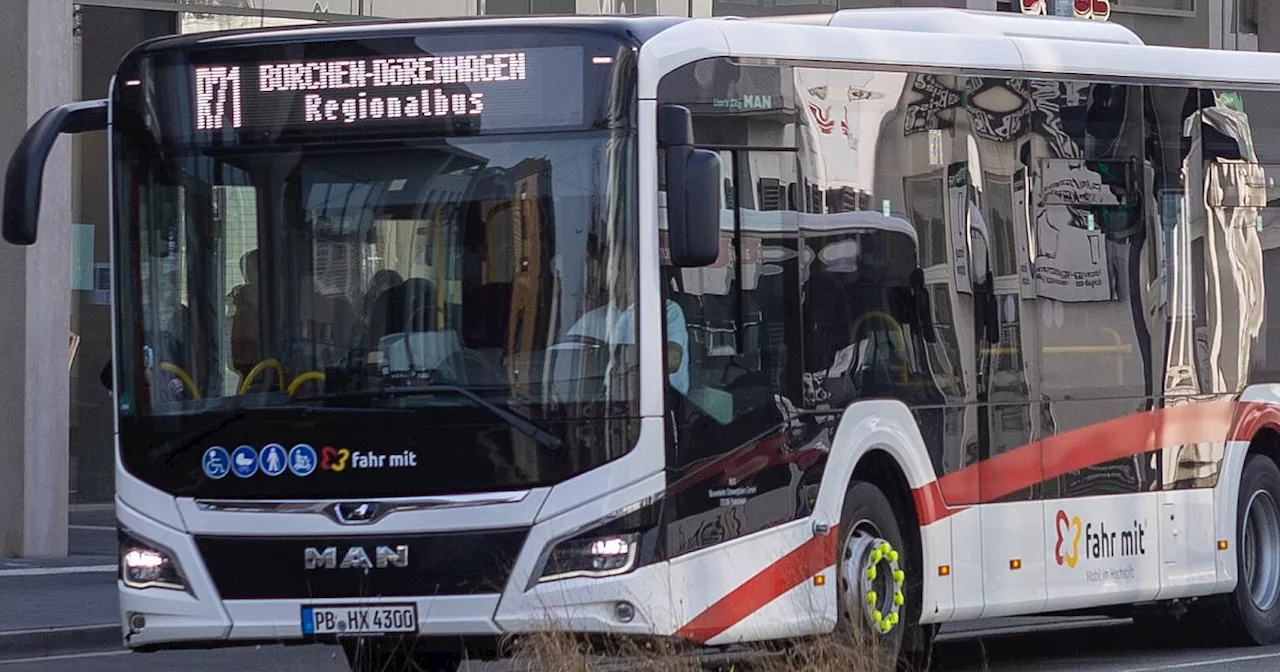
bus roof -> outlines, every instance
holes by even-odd
[[[666,73],[690,62],[718,56],[785,60],[793,63],[814,62],[815,66],[842,63],[874,69],[909,69],[946,70],[1000,76],[1052,76],[1124,82],[1218,87],[1280,88],[1280,54],[1146,45],[1122,27],[1108,28],[1085,20],[1015,15],[975,16],[992,13],[936,8],[847,10],[833,14],[804,17],[774,17],[756,20],[726,19],[685,21],[658,34],[641,50],[641,97],[656,97],[657,81]]]
[[[334,23],[231,30],[159,37],[144,42],[135,47],[131,55],[149,52],[201,48],[232,48],[240,46],[303,41],[330,41],[410,35],[423,31],[476,29],[491,30],[498,24],[518,29],[543,30],[569,30],[602,33],[639,45],[666,29],[689,20],[681,17],[653,16],[496,16],[430,19],[360,20],[339,21]]]
[[[1014,37],[1028,37],[1072,41],[1140,45],[1144,42],[1128,28],[1110,21],[1089,21],[1057,16],[1030,16],[1019,13],[939,8],[875,8],[846,10],[825,14],[756,17],[750,20],[867,29],[905,31],[922,33],[967,34]]]
[[[1063,76],[1190,85],[1280,87],[1280,54],[1146,45],[1128,29],[1110,22],[940,8],[886,8],[846,10],[828,14],[766,17],[748,20],[726,17],[707,19],[655,16],[538,16],[350,21],[329,24],[240,30],[158,38],[139,45],[133,53],[159,50],[238,46],[300,41],[322,41],[396,36],[436,30],[492,30],[497,26],[536,30],[573,30],[608,34],[647,48],[642,50],[641,97],[654,98],[660,76],[692,61],[718,56],[779,59],[795,62],[845,63],[873,68],[929,68],[993,74]]]

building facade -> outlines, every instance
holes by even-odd
[[[0,343],[0,372],[7,381],[0,406],[0,458],[8,468],[0,471],[0,494],[9,505],[0,510],[0,556],[59,555],[66,553],[69,507],[110,505],[113,494],[113,409],[111,395],[99,381],[110,356],[111,336],[108,218],[109,192],[105,135],[97,132],[67,140],[46,169],[44,219],[41,244],[27,250],[0,245]],[[964,8],[1018,13],[1024,0],[89,0],[0,0],[0,34],[16,36],[0,45],[0,62],[13,66],[0,71],[0,155],[8,158],[25,129],[49,108],[64,101],[104,97],[117,62],[139,41],[167,34],[383,17],[400,18],[490,15],[635,13],[680,16],[759,16],[887,6]],[[1249,50],[1280,50],[1280,3],[1257,0],[1112,0],[1109,20],[1127,26],[1151,44]],[[70,333],[67,350],[59,334]],[[1062,0],[1044,0],[1050,8]]]

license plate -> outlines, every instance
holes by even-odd
[[[302,631],[304,635],[353,635],[399,633],[416,633],[418,629],[417,604],[383,604],[379,605],[342,605],[308,606],[302,608]]]

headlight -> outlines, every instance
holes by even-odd
[[[598,537],[569,539],[557,544],[548,555],[539,581],[543,582],[578,577],[607,577],[626,573],[634,569],[638,553],[640,533],[624,534]]]
[[[184,576],[172,552],[158,544],[140,539],[128,532],[121,531],[119,548],[120,552],[120,577],[126,586],[137,589],[159,588],[189,592]]]
[[[601,578],[624,574],[665,558],[659,536],[663,502],[661,495],[631,504],[565,536],[545,550],[538,567],[529,580],[528,589],[539,583],[581,577]]]

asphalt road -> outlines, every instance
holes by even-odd
[[[1115,621],[1108,624],[1078,623],[1069,628],[1058,624],[1048,629],[1018,629],[992,633],[954,633],[938,643],[933,669],[937,672],[1011,672],[1032,669],[1041,672],[1090,670],[1100,672],[1154,672],[1158,670],[1256,672],[1280,670],[1280,647],[1215,649],[1141,638],[1127,621]],[[347,668],[337,647],[316,646],[296,647],[265,646],[240,649],[144,654],[117,652],[20,661],[0,661],[0,672],[84,672],[135,672],[140,669],[158,672],[209,672],[231,670],[243,672],[346,672]],[[466,672],[496,672],[505,665],[470,665]]]

